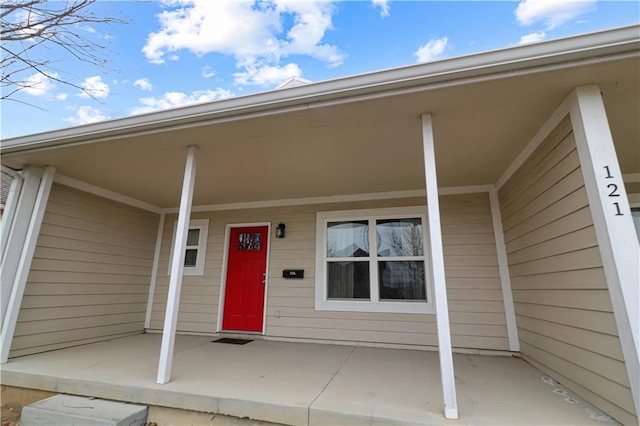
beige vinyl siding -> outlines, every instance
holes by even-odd
[[[637,424],[625,366],[585,189],[575,143],[569,122],[565,120],[530,157],[500,190],[499,194],[521,351],[524,357],[576,393],[625,424]]]
[[[316,339],[314,340],[437,346],[435,315],[315,311],[316,215],[317,211],[346,210],[406,206],[425,204],[424,198],[374,201],[198,213],[192,215],[193,219],[209,218],[210,222],[205,275],[198,277],[184,277],[178,324],[178,331],[197,333],[215,333],[219,300],[225,228],[226,224],[265,222],[286,223],[286,239],[274,239],[272,228],[267,309],[266,335],[274,337]],[[448,283],[452,338],[454,347],[508,350],[507,332],[499,276],[489,200],[487,193],[441,197],[442,219],[446,272]],[[158,330],[162,328],[168,288],[167,272],[170,248],[176,216],[167,216],[164,232],[151,324],[151,329]],[[282,279],[282,269],[305,269],[305,279]]]
[[[28,279],[12,345],[10,356],[19,356],[78,345],[143,332],[146,307],[159,215],[145,211],[54,183],[52,188]]]

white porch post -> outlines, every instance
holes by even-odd
[[[640,323],[640,246],[637,239],[622,176],[599,87],[593,85],[577,88],[573,94],[570,109],[570,116],[575,136],[576,144],[603,265],[633,398],[636,413],[640,413],[640,339],[639,335]]]
[[[442,240],[435,157],[432,122],[430,114],[422,114],[422,123],[423,145],[427,203],[427,209],[429,244],[429,253],[431,281],[434,288],[440,365],[442,381],[445,417],[449,419],[458,419],[458,414],[449,320]]]
[[[0,237],[1,241],[0,250],[0,259],[4,258],[6,251],[8,236],[14,220],[16,207],[23,183],[24,179],[20,173],[2,165],[2,172],[12,177],[12,180],[3,214],[3,219],[0,223]]]
[[[157,384],[164,384],[170,381],[175,338],[180,300],[180,296],[183,273],[186,244],[191,211],[196,172],[196,159],[198,150],[197,146],[191,146],[188,151],[182,189],[175,240],[172,250],[172,260],[170,272],[170,278],[160,357],[157,379]]]
[[[22,251],[25,244],[30,221],[33,215],[34,207],[41,184],[43,173],[43,169],[36,167],[28,166],[23,170],[22,175],[23,179],[21,191],[18,197],[13,215],[13,221],[10,227],[3,227],[2,231],[7,233],[5,245],[2,255],[0,270],[0,313],[1,311],[0,321],[4,321],[6,317],[10,297],[15,280]]]
[[[0,362],[3,364],[7,362],[16,325],[29,273],[48,200],[55,172],[55,167],[47,166],[40,181],[31,214],[28,219],[28,225],[23,245],[19,249],[19,259],[17,263],[15,275],[11,283],[10,293],[8,299],[8,304],[6,313],[4,317],[0,334]]]

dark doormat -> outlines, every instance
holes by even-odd
[[[238,345],[243,345],[253,341],[253,340],[246,339],[228,338],[222,338],[212,341],[213,342],[218,343],[222,343]]]

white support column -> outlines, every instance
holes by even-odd
[[[45,170],[41,180],[35,201],[32,214],[30,218],[25,241],[21,251],[19,260],[17,266],[17,270],[10,294],[7,312],[3,322],[0,334],[0,362],[3,364],[7,362],[22,300],[26,285],[42,222],[46,208],[55,172],[55,167],[49,166]]]
[[[2,166],[2,172],[12,177],[12,181],[7,198],[2,217],[2,221],[0,221],[0,237],[1,241],[0,250],[0,259],[4,259],[9,233],[15,218],[16,205],[17,205],[24,178],[18,172]]]
[[[195,186],[197,147],[191,146],[188,151],[185,168],[175,241],[173,248],[169,287],[158,371],[157,384],[164,384],[170,381],[175,338],[180,300],[180,295],[183,275],[185,251],[192,204],[193,191]]]
[[[155,290],[157,278],[157,274],[159,262],[161,246],[163,235],[163,231],[165,219],[165,213],[161,213],[160,215],[157,234],[153,264],[149,290],[147,307],[144,328],[148,329],[150,326]]]
[[[489,193],[497,255],[504,308],[510,350],[516,352],[520,351],[519,340],[510,278],[506,248],[505,243],[498,193],[494,187]]]
[[[26,240],[30,222],[33,216],[34,208],[38,195],[44,171],[40,168],[29,166],[24,169],[23,174],[24,181],[23,182],[21,192],[17,201],[14,220],[7,236],[6,249],[3,255],[0,268],[0,319],[3,325],[6,317],[10,298],[18,269],[21,254],[26,244]]]
[[[444,409],[445,417],[449,419],[458,419],[458,414],[454,373],[451,340],[447,296],[442,239],[439,206],[432,122],[430,114],[422,114],[422,121],[423,147],[427,202],[427,209],[429,244],[429,255],[431,279],[434,288],[440,364],[443,391]]]
[[[640,413],[640,340],[639,336],[640,320],[640,248],[636,235],[622,176],[599,87],[593,85],[577,88],[572,95],[570,115],[587,194],[617,327],[635,407],[636,413]]]

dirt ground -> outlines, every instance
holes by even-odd
[[[28,405],[56,394],[52,392],[6,386],[2,386],[0,396],[1,426],[15,426],[19,425],[21,411],[23,406]]]
[[[215,414],[197,412],[161,407],[150,406],[146,426],[232,426],[277,426],[276,424]],[[8,386],[2,386],[0,399],[1,403],[1,426],[19,426],[21,410],[25,406],[57,394],[56,393]]]

